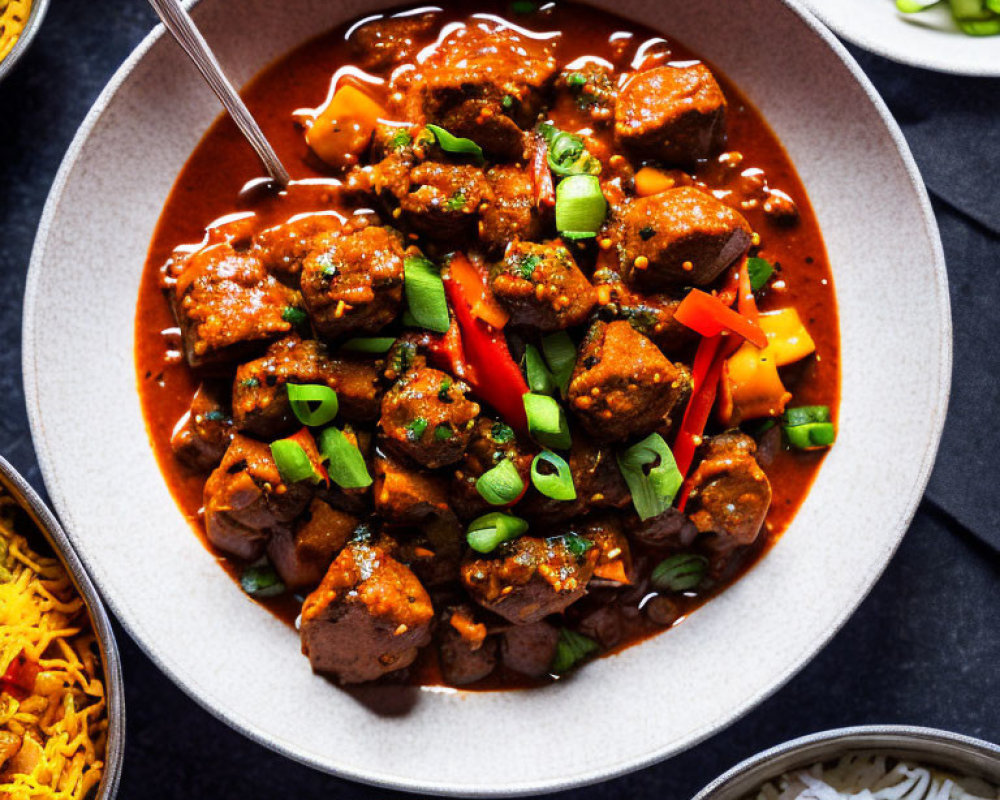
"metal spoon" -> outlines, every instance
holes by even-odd
[[[247,139],[259,157],[271,178],[283,188],[290,182],[290,176],[257,123],[222,70],[216,57],[179,0],[148,0],[168,30],[174,37],[201,73],[237,126]]]

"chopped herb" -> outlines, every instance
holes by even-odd
[[[508,443],[514,439],[514,431],[510,426],[503,422],[498,421],[493,424],[490,433],[491,438],[495,443],[502,444]]]
[[[255,598],[264,598],[273,597],[284,593],[285,587],[273,567],[268,563],[248,567],[242,574],[240,580],[241,586],[246,593]]]
[[[643,241],[647,241],[655,235],[655,229],[651,226],[647,225],[639,230],[639,236]]]
[[[466,207],[467,199],[465,195],[462,191],[458,191],[446,200],[444,206],[447,211],[456,212],[462,211]]]
[[[572,72],[567,75],[565,79],[567,86],[574,88],[583,87],[587,82],[587,78],[583,73],[577,72]]]
[[[549,669],[557,675],[566,673],[582,661],[599,650],[599,645],[593,640],[588,637],[565,628],[561,628],[555,655]]]
[[[450,377],[444,377],[440,383],[438,393],[438,398],[441,403],[451,403],[452,399],[449,395],[449,391],[453,383]]]
[[[521,275],[525,280],[531,280],[535,270],[542,262],[541,256],[534,254],[529,254],[521,258],[518,264],[518,268]]]
[[[446,423],[441,423],[434,429],[434,440],[440,442],[449,440],[455,435],[451,427]]]
[[[548,541],[554,543],[561,543],[566,549],[572,555],[577,559],[582,559],[587,552],[595,546],[593,542],[583,537],[576,534],[567,534],[562,536],[554,537]]]
[[[751,257],[747,259],[747,267],[752,291],[756,292],[763,288],[774,272],[774,266],[765,259],[758,257]]]
[[[301,309],[291,306],[286,306],[282,312],[282,319],[296,327],[303,325],[308,322],[308,315]]]
[[[240,386],[246,388],[256,388],[260,386],[260,380],[256,377],[251,377],[240,381]]]
[[[508,110],[512,108],[514,104],[514,98],[510,95],[504,95],[501,101],[501,105],[503,108]]]
[[[390,139],[387,147],[391,150],[399,150],[412,144],[413,140],[412,136],[404,129],[396,131]]]
[[[428,421],[421,417],[417,417],[406,426],[407,436],[411,441],[419,440],[423,435],[426,430],[428,425]]]

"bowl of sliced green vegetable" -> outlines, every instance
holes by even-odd
[[[877,54],[905,64],[937,71],[981,77],[1000,77],[1000,0],[802,0],[805,4],[840,37]]]

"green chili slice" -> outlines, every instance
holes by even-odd
[[[534,486],[539,492],[545,496],[558,501],[568,501],[576,499],[577,495],[571,471],[567,461],[560,456],[548,450],[544,450],[533,458],[531,466],[531,479]],[[540,468],[544,463],[556,471],[543,473]]]
[[[829,406],[815,405],[787,409],[782,418],[782,428],[787,442],[793,449],[808,450],[828,447],[835,442],[836,432],[831,420]]]
[[[472,521],[468,526],[466,536],[469,546],[474,550],[481,553],[490,553],[504,542],[519,538],[528,528],[528,522],[518,517],[500,512],[491,512]]]
[[[545,447],[558,450],[568,450],[571,445],[571,437],[565,413],[556,400],[548,396],[529,392],[523,395],[523,401],[528,423],[529,434],[538,442]]]
[[[338,412],[339,407],[337,393],[328,386],[321,384],[299,384],[287,383],[286,387],[291,409],[298,420],[304,425],[312,427],[325,425],[334,419]]]
[[[593,238],[602,225],[607,213],[607,202],[602,192],[599,179],[593,175],[572,175],[559,182],[556,193],[556,227],[564,237],[572,239]]]
[[[271,452],[280,475],[283,481],[290,484],[305,480],[308,480],[313,483],[318,483],[322,478],[315,468],[305,451],[299,443],[288,439],[282,439],[274,442],[270,445]]]
[[[320,432],[318,439],[318,447],[322,456],[327,462],[327,469],[330,479],[340,487],[346,489],[365,488],[373,483],[363,456],[357,446],[338,428],[331,426]]]
[[[516,467],[511,460],[504,458],[492,468],[478,478],[475,485],[479,494],[491,505],[508,505],[515,502],[522,494],[525,488],[524,483]]]
[[[443,333],[448,331],[450,322],[445,292],[439,269],[429,260],[422,256],[407,256],[404,260],[404,289],[409,311],[415,324],[433,331]]]
[[[631,492],[634,507],[641,520],[645,520],[657,516],[670,507],[683,481],[683,477],[677,467],[673,454],[661,435],[654,433],[617,455],[619,468]]]
[[[443,128],[433,124],[429,124],[425,127],[432,133],[441,149],[448,153],[459,155],[468,156],[478,165],[482,165],[485,161],[482,148],[471,139],[455,136]]]
[[[650,576],[650,581],[654,588],[660,591],[681,592],[692,591],[700,585],[706,574],[708,566],[708,561],[705,557],[694,554],[678,554],[662,561],[654,568]]]

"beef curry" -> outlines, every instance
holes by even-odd
[[[147,262],[135,321],[139,386],[154,450],[183,512],[249,594],[297,625],[311,667],[343,683],[389,680],[493,688],[533,685],[561,677],[584,661],[668,629],[747,570],[789,524],[834,436],[839,381],[837,316],[831,275],[814,215],[792,164],[761,116],[726,78],[671,39],[584,5],[481,2],[479,13],[431,7],[374,15],[311,41],[265,70],[243,94],[295,179],[281,190],[257,178],[261,169],[229,120],[217,120],[193,153],[166,203]]]

